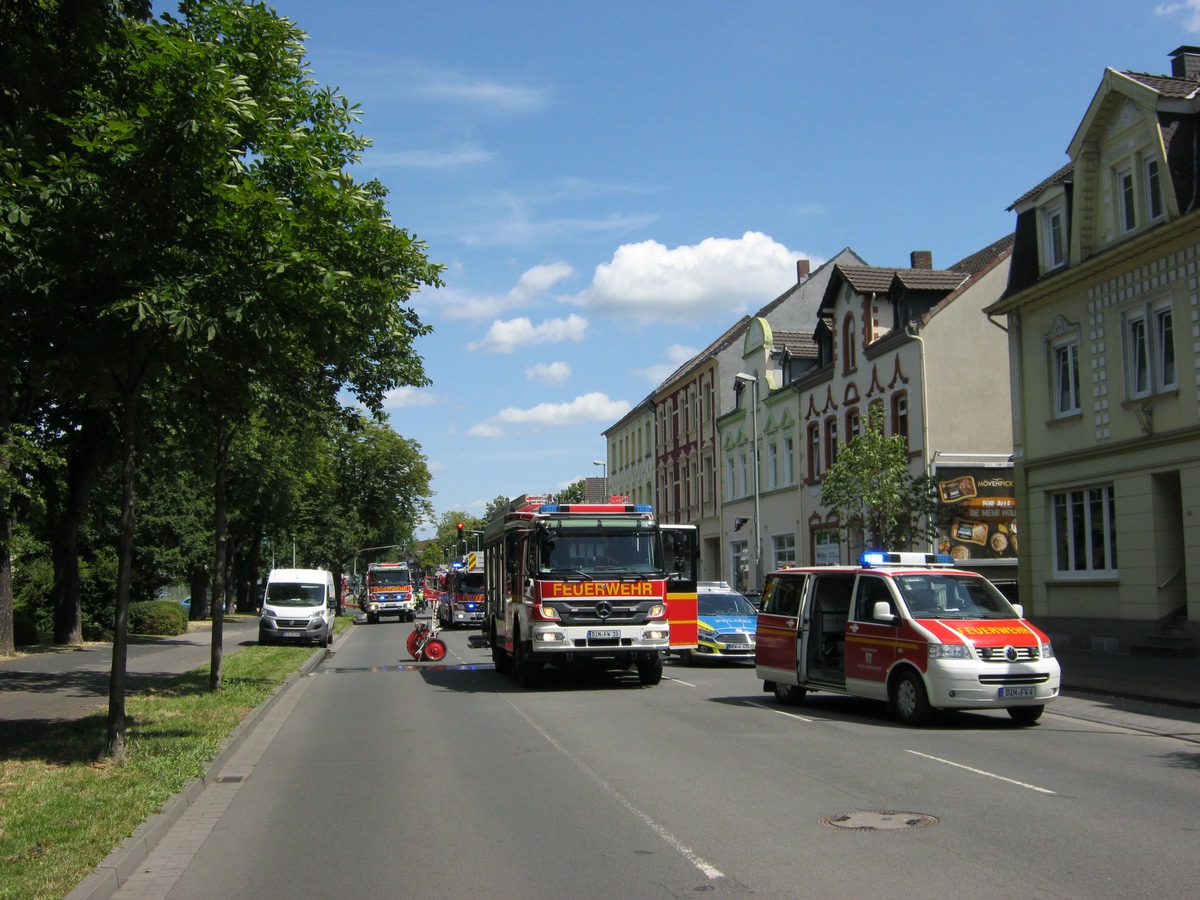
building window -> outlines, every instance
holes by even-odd
[[[773,567],[776,569],[796,564],[796,546],[794,534],[772,536],[773,548]]]
[[[855,321],[853,314],[848,314],[845,319],[843,325],[843,347],[842,351],[843,361],[843,372],[847,373],[855,370],[857,363],[857,350]]]
[[[735,484],[735,463],[732,457],[727,459],[726,472],[725,500],[729,501],[733,500],[735,496],[734,492]]]
[[[1155,221],[1164,215],[1164,209],[1159,164],[1158,159],[1148,159],[1145,164],[1145,169],[1147,221]]]
[[[813,422],[808,427],[808,481],[813,482],[820,480],[821,470],[821,441],[819,424]]]
[[[1057,204],[1048,208],[1043,214],[1045,266],[1047,270],[1060,267],[1066,263],[1066,227],[1064,205]]]
[[[826,420],[825,451],[826,466],[832,466],[836,463],[838,450],[838,426],[836,418],[832,417]]]
[[[1117,570],[1114,491],[1111,486],[1075,490],[1054,494],[1052,499],[1055,558],[1056,571],[1063,574],[1090,574],[1115,575]]]
[[[767,490],[773,490],[778,487],[778,447],[776,442],[773,441],[767,445]]]
[[[903,437],[906,445],[909,446],[909,417],[907,393],[900,393],[894,396],[892,403],[892,434]]]
[[[748,470],[746,453],[742,452],[738,458],[738,472],[737,497],[743,497],[747,496],[747,474]]]
[[[851,409],[846,415],[846,438],[847,442],[851,441],[861,433],[861,421],[858,409]]]
[[[1173,331],[1173,313],[1169,304],[1141,306],[1124,313],[1124,328],[1127,395],[1129,399],[1137,399],[1176,389],[1178,382]]]
[[[1081,412],[1081,403],[1079,389],[1079,345],[1077,340],[1057,345],[1053,349],[1053,368],[1054,410],[1056,419],[1072,416]]]
[[[783,485],[791,485],[795,484],[794,448],[794,439],[786,436],[783,440]]]
[[[1136,206],[1133,171],[1131,167],[1125,166],[1118,170],[1116,174],[1116,182],[1119,222],[1119,226],[1123,232],[1132,231],[1136,226]]]

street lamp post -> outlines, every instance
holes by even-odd
[[[758,591],[762,590],[762,552],[760,518],[760,480],[759,435],[757,409],[759,401],[758,377],[743,373],[737,373],[734,377],[736,383],[751,385],[753,390],[752,405],[753,455],[754,470],[753,475],[754,499],[754,590]]]
[[[609,495],[607,485],[607,464],[605,460],[594,460],[592,464],[602,467],[603,490],[604,498],[607,501]]]

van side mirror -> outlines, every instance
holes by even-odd
[[[894,623],[897,617],[893,611],[889,602],[885,601],[878,601],[874,604],[873,611],[873,619],[877,621],[888,623]]]
[[[1024,618],[1023,605],[1019,603],[1013,603],[1012,606],[1015,611],[1018,618]]]

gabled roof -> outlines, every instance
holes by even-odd
[[[817,345],[810,334],[798,332],[788,332],[774,331],[773,336],[775,350],[786,352],[790,357],[805,358],[817,358]]]
[[[679,367],[658,385],[651,393],[651,397],[656,395],[672,384],[683,379],[686,375],[714,357],[722,350],[733,343],[748,327],[751,317],[747,315],[742,317],[713,342]]]
[[[967,276],[964,272],[951,270],[907,269],[897,269],[893,279],[911,290],[933,291],[942,290],[948,291],[953,290],[963,283]]]
[[[1169,76],[1135,72],[1126,70],[1118,70],[1119,74],[1123,75],[1148,87],[1165,97],[1186,99],[1196,97],[1200,91],[1200,84],[1194,80]]]
[[[1074,163],[1072,160],[1021,196],[1008,207],[1007,211],[1012,211],[1027,201],[1033,199],[1046,189],[1052,186],[1066,182],[1071,181],[1073,177]]]
[[[1009,234],[971,255],[949,267],[951,270],[963,272],[973,276],[987,268],[998,259],[1006,255],[1012,250],[1015,240],[1015,232]]]

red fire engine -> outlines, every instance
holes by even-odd
[[[650,506],[621,503],[556,504],[543,497],[522,496],[495,517],[483,532],[488,605],[482,627],[498,671],[511,671],[522,686],[530,686],[545,665],[599,664],[619,670],[635,665],[643,686],[661,681],[664,652],[673,645],[678,620],[680,646],[696,646],[695,526],[674,526],[670,562],[664,552],[663,535]],[[693,548],[689,553],[678,549],[686,543]]]

